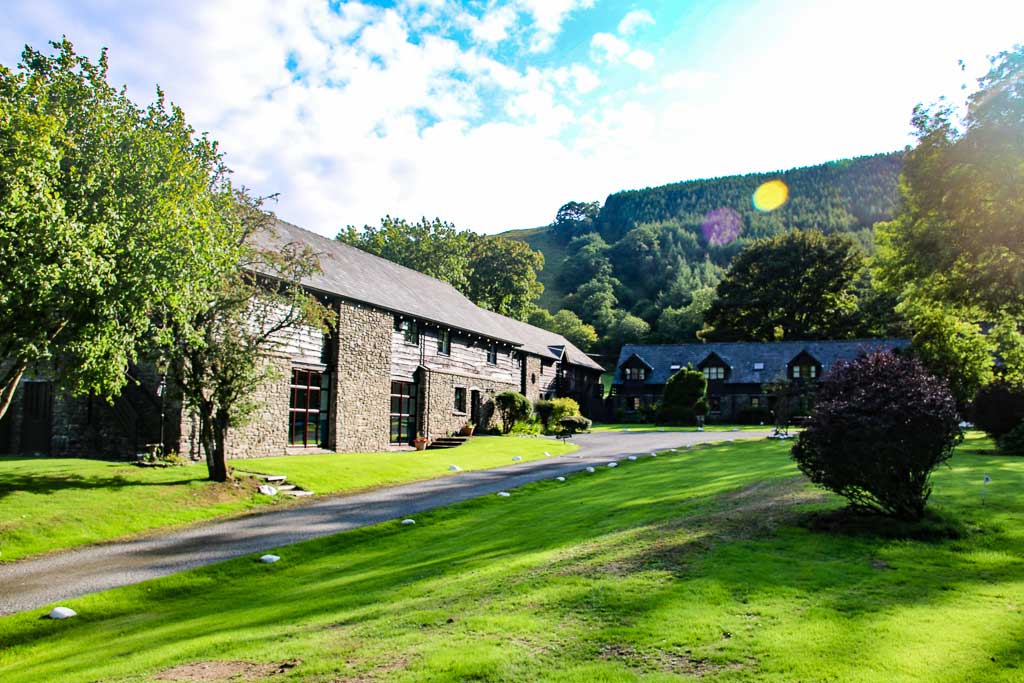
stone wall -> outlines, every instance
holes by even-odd
[[[336,348],[332,349],[332,362],[335,367],[331,407],[331,448],[341,452],[370,452],[387,450],[389,443],[389,424],[391,351],[393,319],[392,313],[342,301],[338,306],[339,318]]]
[[[523,387],[525,391],[524,395],[533,403],[540,399],[541,364],[541,360],[538,356],[530,355],[525,355],[523,363]]]
[[[519,391],[520,387],[515,382],[505,382],[464,374],[444,372],[421,368],[420,373],[421,400],[420,409],[421,413],[420,428],[425,437],[431,439],[447,436],[459,431],[470,419],[472,390],[480,391],[481,406],[479,430],[497,426],[500,422],[495,410],[493,398],[496,394],[506,391]],[[465,414],[454,411],[454,394],[456,387],[466,387],[467,403]]]

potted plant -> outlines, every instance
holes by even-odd
[[[469,421],[462,427],[460,431],[461,435],[466,436],[472,436],[474,432],[475,428],[475,422]]]
[[[424,451],[429,443],[429,439],[428,439],[421,434],[418,434],[416,438],[414,438],[412,442],[415,447],[417,451]]]

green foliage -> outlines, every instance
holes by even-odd
[[[573,399],[566,397],[560,397],[550,400],[554,407],[549,422],[550,423],[558,424],[563,418],[572,416],[581,415],[579,404]]]
[[[932,490],[930,479],[932,471],[951,457],[954,448],[962,438],[955,402],[944,381],[930,375],[914,358],[886,352],[875,352],[852,361],[836,363],[821,383],[810,422],[793,447],[792,454],[800,470],[814,482],[846,498],[852,507],[910,520],[920,520]]]
[[[228,236],[219,206],[234,194],[216,145],[187,125],[183,111],[166,103],[161,90],[152,104],[142,109],[109,83],[106,52],[95,63],[75,53],[70,41],[52,43],[56,53],[47,55],[27,47],[17,70],[0,67],[0,280],[0,416],[5,411],[22,374],[34,365],[55,360],[59,383],[71,392],[114,396],[126,383],[125,369],[144,352],[154,317],[184,317],[203,304],[221,266],[219,242]]]
[[[985,334],[978,322],[961,318],[957,309],[939,305],[915,305],[910,301],[901,307],[913,329],[911,350],[932,374],[946,379],[955,398],[961,406],[972,400],[979,388],[993,380],[993,353],[995,349],[994,338]]]
[[[533,436],[543,434],[543,428],[540,420],[535,416],[527,420],[522,420],[515,423],[509,433],[516,436]]]
[[[705,398],[707,387],[707,380],[701,372],[688,365],[672,375],[667,382],[664,388],[662,397],[659,421],[668,424],[676,425],[692,423],[697,414],[697,403]]]
[[[556,407],[555,403],[551,400],[540,399],[534,402],[533,409],[542,426],[543,431],[547,432],[552,421]]]
[[[691,343],[697,341],[697,334],[702,330],[707,312],[715,300],[716,292],[714,288],[703,288],[692,291],[692,299],[689,304],[679,308],[668,307],[664,309],[657,321],[655,336],[657,340],[666,343]]]
[[[973,403],[973,419],[976,426],[987,433],[991,437],[997,440],[1003,437],[1024,421],[1024,387],[1001,379],[983,386],[978,392]]]
[[[1024,456],[1024,420],[996,441],[1000,451],[1007,455],[1019,455]]]
[[[506,434],[510,432],[516,423],[527,420],[531,416],[533,408],[529,400],[519,392],[513,391],[505,391],[496,395],[494,401],[502,423],[502,431]]]
[[[643,342],[650,333],[650,325],[642,319],[629,313],[620,312],[608,328],[605,335],[600,339],[600,349],[606,353],[613,353],[625,344]]]
[[[527,321],[532,325],[560,334],[583,351],[589,351],[597,341],[598,337],[596,330],[592,326],[585,323],[574,312],[564,309],[560,310],[554,315],[544,309],[536,308],[529,314]]]
[[[850,238],[842,235],[825,235],[816,231],[795,231],[754,242],[734,259],[725,277],[718,286],[717,298],[708,309],[704,339],[722,341],[772,341],[786,339],[838,339],[850,336],[855,326],[853,318],[857,308],[856,284],[865,267],[862,252]]]
[[[594,221],[600,213],[601,206],[599,202],[582,202],[572,201],[560,207],[551,226],[552,231],[562,242],[567,242],[577,236],[590,231]]]
[[[447,282],[479,306],[524,321],[543,291],[543,285],[536,274],[544,268],[544,255],[530,249],[524,242],[498,237],[481,236],[471,231],[458,231],[454,225],[436,218],[431,221],[423,217],[417,224],[386,216],[379,227],[366,226],[360,231],[351,225],[337,234],[337,240]]]
[[[589,430],[592,423],[590,420],[580,415],[572,415],[561,418],[558,422],[562,432],[569,435],[582,432]]]

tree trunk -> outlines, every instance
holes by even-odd
[[[213,411],[212,404],[206,401],[201,401],[197,407],[199,413],[200,427],[200,444],[208,469],[208,478],[215,481],[214,455],[216,448],[213,425]]]
[[[10,406],[19,383],[28,365],[27,361],[19,358],[7,371],[0,382],[0,420],[5,415]]]
[[[227,481],[230,477],[226,461],[226,455],[225,442],[230,421],[226,412],[222,410],[218,410],[214,418],[212,427],[214,446],[212,453],[212,457],[208,462],[210,477],[213,481],[222,482]]]

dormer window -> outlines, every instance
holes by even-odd
[[[812,364],[808,365],[794,365],[792,368],[792,377],[795,379],[812,379],[817,377],[817,366]]]
[[[811,354],[806,351],[802,351],[788,363],[788,376],[795,380],[812,380],[818,378],[821,374],[822,367],[818,361]]]
[[[625,379],[628,381],[646,381],[646,368],[642,367],[630,367],[624,369],[625,375]]]
[[[755,362],[753,365],[753,370],[758,371],[764,370],[765,364],[762,362]]]
[[[725,368],[720,366],[707,366],[702,369],[702,371],[706,379],[710,381],[715,380],[725,380]]]

